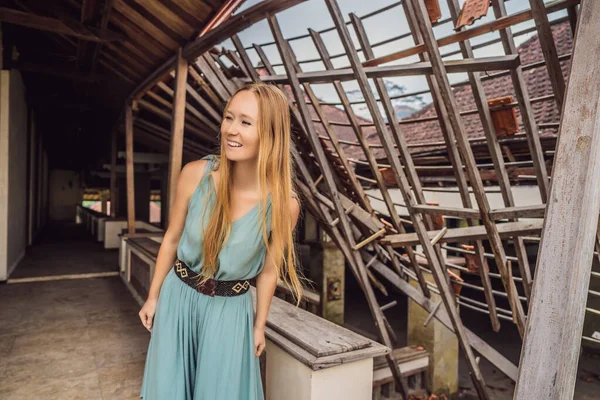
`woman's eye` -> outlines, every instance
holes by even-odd
[[[230,120],[232,120],[232,117],[230,116],[226,116],[225,119]]]
[[[249,122],[245,121],[242,122],[242,123],[249,126],[251,125]]]

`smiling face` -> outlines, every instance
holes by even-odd
[[[255,94],[247,90],[244,90],[239,92],[232,98],[226,111],[221,126],[221,138],[226,157],[230,160],[235,161],[254,159],[258,157],[259,147],[258,121],[259,115],[259,105]]]

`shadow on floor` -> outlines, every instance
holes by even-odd
[[[105,250],[102,243],[94,240],[83,225],[78,225],[73,222],[54,222],[50,221],[38,236],[33,246],[27,249],[26,255],[11,274],[8,279],[25,278],[47,276],[118,271],[117,261],[118,250]]]

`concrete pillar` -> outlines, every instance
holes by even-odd
[[[328,240],[321,243],[322,249],[322,290],[321,295],[322,317],[340,325],[344,325],[344,301],[345,271],[345,258],[333,241]]]
[[[430,358],[427,383],[427,389],[434,394],[444,393],[449,397],[458,392],[458,378],[459,346],[456,336],[440,322],[433,317],[427,326],[423,326],[429,315],[420,305],[409,299],[408,310],[408,345],[421,345],[429,352]],[[441,297],[432,292],[432,301],[436,304],[441,301]],[[431,274],[423,272],[426,280],[433,283],[434,279]],[[418,287],[417,281],[410,281],[413,286]],[[443,303],[440,308],[444,307]]]

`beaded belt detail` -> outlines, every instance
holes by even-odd
[[[222,280],[217,280],[210,278],[200,286],[199,281],[198,274],[191,269],[184,263],[181,260],[177,259],[174,265],[174,271],[181,280],[189,286],[201,293],[211,296],[219,295],[220,296],[235,296],[243,294],[248,291],[250,284],[249,280],[234,280],[230,281]]]

